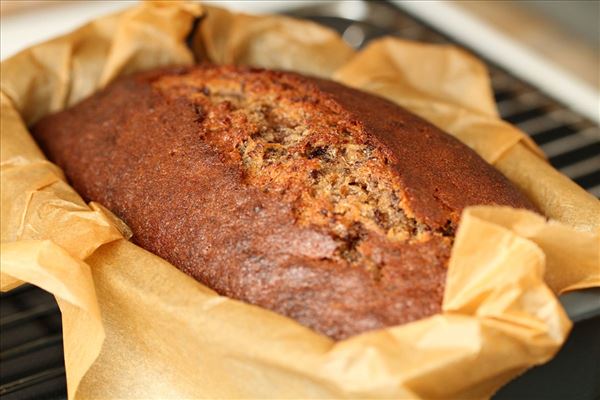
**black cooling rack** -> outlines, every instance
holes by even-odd
[[[30,285],[25,285],[0,296],[0,395],[3,400],[18,399],[64,399],[66,395],[60,314],[53,297],[41,290]],[[489,62],[495,97],[502,117],[527,132],[546,153],[553,165],[596,196],[600,198],[600,128],[591,121],[562,105],[559,100],[550,98],[531,86]],[[550,363],[533,369],[503,388],[493,399],[600,399],[600,340],[600,319],[597,315],[576,324],[567,343]],[[328,2],[322,5],[299,8],[290,15],[310,19],[335,29],[354,47],[359,48],[372,39],[384,35],[391,35],[408,39],[436,43],[457,43],[416,18],[387,3],[379,2],[364,2],[366,13],[359,18],[349,18],[341,4]],[[597,300],[600,308],[600,297],[590,297],[591,301]]]

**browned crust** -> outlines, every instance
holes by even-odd
[[[100,201],[122,218],[133,229],[135,242],[165,259],[219,293],[279,312],[338,340],[363,331],[409,322],[439,312],[453,232],[463,207],[476,204],[499,204],[534,209],[530,202],[498,172],[460,142],[386,100],[329,82],[302,77],[296,74],[240,68],[205,66],[148,73],[119,81],[72,108],[43,119],[34,128],[34,135],[50,159],[62,167],[76,190],[88,200]],[[191,85],[201,92],[194,80],[221,75],[244,83],[247,91],[281,94],[282,100],[299,93],[314,98],[315,107],[326,106],[356,128],[350,138],[375,146],[379,158],[386,158],[386,166],[372,173],[401,187],[404,212],[429,231],[423,236],[401,240],[364,227],[356,234],[349,227],[345,237],[333,235],[328,225],[309,213],[299,221],[297,206],[310,207],[308,202],[291,201],[288,193],[296,193],[296,200],[307,190],[303,180],[283,192],[266,191],[261,170],[254,176],[242,167],[241,156],[227,150],[227,141],[211,137],[208,130],[229,117],[220,104],[212,104],[201,94],[194,101],[189,95]],[[239,122],[218,132],[233,132],[246,137],[250,128]],[[339,247],[350,243],[358,257],[347,258]],[[377,274],[363,264],[376,263]],[[171,85],[181,81],[181,94]],[[206,123],[205,112],[213,113]]]
[[[445,133],[433,125],[398,106],[380,97],[368,96],[361,92],[330,81],[317,80],[319,88],[333,97],[340,105],[349,110],[361,120],[367,133],[378,139],[387,151],[392,167],[399,175],[406,192],[408,202],[416,217],[435,228],[443,227],[450,221],[457,223],[463,209],[469,205],[480,204],[496,204],[536,210],[532,203],[519,191],[503,175],[488,164],[472,150],[453,137]]]

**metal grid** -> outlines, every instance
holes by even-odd
[[[57,399],[66,398],[66,383],[64,373],[61,324],[59,311],[53,297],[31,285],[26,285],[0,296],[0,395],[4,399],[15,399],[36,398]],[[496,99],[502,117],[528,133],[545,151],[553,165],[596,196],[600,196],[600,128],[593,123],[497,67],[489,65]],[[375,2],[366,3],[367,13],[359,19],[349,18],[338,4],[331,3],[297,10],[292,15],[313,20],[338,30],[351,45],[358,48],[374,38],[384,35],[391,35],[408,39],[436,43],[451,43],[451,40],[413,17],[388,4]],[[576,327],[571,340],[549,367],[568,357],[567,347],[573,347],[574,336],[585,337],[577,331],[584,329]],[[599,391],[585,392],[582,398],[592,398],[600,395]],[[600,373],[597,362],[588,372]],[[511,391],[510,384],[505,392],[512,396],[520,394]],[[599,321],[595,320],[594,325],[597,330]]]
[[[66,383],[64,373],[61,318],[56,302],[51,295],[31,285],[25,285],[1,295],[0,302],[0,396],[5,399],[40,398],[66,398]]]

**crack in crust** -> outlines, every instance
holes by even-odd
[[[361,124],[331,99],[324,98],[314,86],[289,74],[279,76],[277,80],[270,80],[249,70],[241,80],[239,72],[229,77],[226,70],[217,74],[210,70],[193,70],[184,75],[163,76],[152,81],[152,85],[163,95],[174,100],[184,98],[193,104],[203,139],[217,148],[229,162],[237,164],[241,169],[245,182],[292,204],[296,221],[299,225],[315,227],[326,232],[339,243],[336,255],[349,263],[361,266],[371,271],[375,279],[380,275],[380,266],[361,250],[361,242],[373,234],[391,243],[424,242],[434,235],[452,239],[455,228],[450,220],[443,229],[434,229],[414,218],[406,203],[403,189],[397,177],[389,166],[387,158],[375,143],[367,139]]]

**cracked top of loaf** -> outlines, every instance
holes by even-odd
[[[440,312],[450,249],[463,207],[479,204],[495,204],[534,209],[531,203],[508,180],[470,149],[442,131],[387,100],[331,82],[290,73],[238,67],[206,65],[149,72],[121,79],[70,109],[44,118],[34,128],[34,134],[49,158],[63,168],[72,185],[86,199],[103,203],[132,228],[134,242],[163,258],[221,294],[279,312],[333,338],[340,339],[372,329],[409,322]]]

